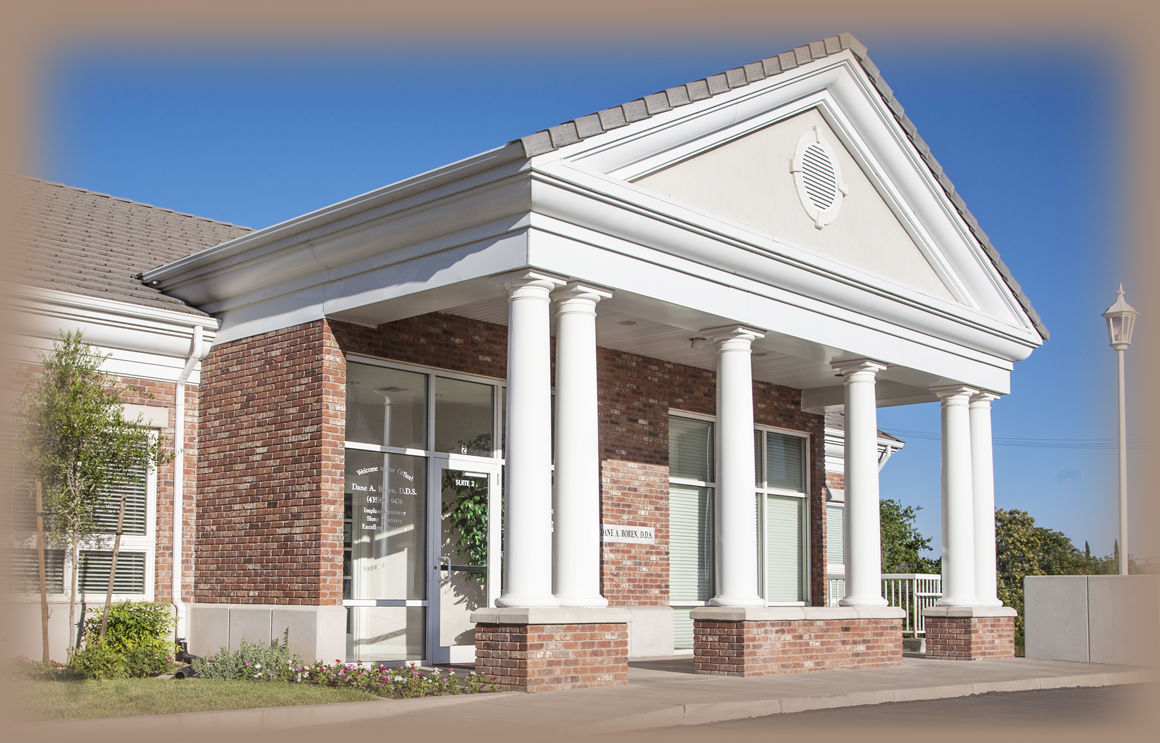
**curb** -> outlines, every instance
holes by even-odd
[[[91,737],[95,726],[109,726],[116,729],[161,722],[170,727],[190,731],[212,728],[228,727],[235,731],[275,731],[335,723],[384,718],[478,701],[515,696],[521,692],[488,692],[477,694],[363,701],[225,710],[212,710],[171,714],[22,722],[27,729],[52,736],[75,737],[76,741]]]
[[[1159,678],[1154,671],[1125,671],[1104,673],[945,685],[939,686],[881,690],[829,695],[772,698],[731,702],[698,703],[673,706],[640,714],[630,715],[599,723],[572,727],[567,732],[572,735],[612,734],[644,729],[706,724],[782,714],[899,702],[922,701],[962,697],[999,692],[1011,692],[1080,687],[1096,687],[1154,682]]]

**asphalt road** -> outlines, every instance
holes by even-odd
[[[788,714],[702,725],[650,729],[588,739],[606,741],[850,741],[1108,741],[1160,741],[1160,684],[1144,685],[1061,689],[990,694],[931,701],[897,703]]]

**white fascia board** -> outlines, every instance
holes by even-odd
[[[81,331],[85,340],[109,357],[102,366],[103,370],[112,374],[175,382],[190,352],[194,328],[202,327],[204,340],[212,345],[218,323],[215,318],[143,306],[130,303],[53,290],[19,286],[14,288],[6,304],[14,319],[14,336],[8,345],[10,357],[20,362],[37,363],[44,354],[49,353],[62,331]],[[192,382],[197,383],[196,369]]]
[[[244,296],[217,311],[222,323],[216,342],[223,343],[327,317],[371,325],[375,325],[488,298],[501,290],[486,283],[486,277],[526,267],[528,263],[527,233],[523,224],[518,222],[471,241],[459,243],[449,236],[450,245],[407,253],[405,260],[381,262],[360,268],[349,267],[349,273],[321,273],[313,280],[275,287],[259,298]]]
[[[534,217],[529,239],[529,263],[536,268],[618,290],[641,294],[717,318],[715,324],[741,324],[795,337],[843,352],[842,356],[869,357],[893,365],[917,370],[936,377],[979,386],[1003,394],[1009,389],[1010,361],[906,328],[715,268],[676,257],[669,253],[594,234],[587,241],[552,230],[546,218]],[[571,233],[579,229],[572,225],[563,226]]]
[[[531,159],[532,170],[578,191],[605,194],[652,213],[677,215],[685,221],[703,224],[729,239],[762,245],[796,261],[814,264],[816,268],[891,289],[901,300],[939,312],[958,314],[982,329],[1003,325],[1002,332],[1019,339],[1027,348],[1013,360],[1022,359],[1043,341],[1009,288],[852,55],[846,51],[783,74],[693,103]],[[939,275],[963,305],[942,301],[864,274],[737,225],[696,212],[631,186],[627,181],[814,106],[821,111],[892,208]]]
[[[538,214],[532,216],[533,233],[530,260],[536,267],[683,305],[721,317],[724,323],[742,323],[838,349],[854,356],[869,356],[893,365],[906,366],[953,379],[960,361],[991,369],[981,376],[993,384],[998,371],[1004,390],[1013,360],[1029,353],[1027,345],[967,326],[954,318],[943,318],[924,312],[911,313],[919,322],[908,322],[908,316],[891,318],[898,305],[869,292],[749,250],[732,250],[728,243],[658,219],[641,221],[630,211],[587,198],[588,224],[617,224],[627,232],[637,225],[654,233],[632,241]],[[603,210],[623,215],[620,220],[592,213]],[[879,299],[881,307],[866,309],[869,299]],[[845,302],[839,291],[852,295]],[[644,245],[665,245],[664,250]],[[729,260],[720,258],[729,249]]]
[[[594,177],[573,172],[571,181],[536,171],[533,183],[533,201],[535,212],[582,229],[660,249],[704,266],[758,281],[923,332],[1014,361],[1024,359],[1041,341],[1033,329],[999,323],[992,317],[966,307],[918,293],[894,283],[798,249],[761,234],[615,182],[593,183]]]
[[[278,284],[283,284],[335,269],[370,256],[527,210],[527,187],[520,173],[526,163],[521,145],[510,144],[235,239],[142,274],[145,282],[202,309]]]

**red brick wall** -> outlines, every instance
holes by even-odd
[[[716,401],[715,372],[608,349],[597,348],[602,496],[602,522],[655,527],[656,539],[653,545],[608,543],[603,546],[602,591],[611,604],[665,606],[669,603],[668,530],[668,413],[671,408],[714,415]],[[387,324],[374,328],[331,322],[334,336],[343,353],[352,353],[500,379],[506,378],[506,327],[437,312]],[[761,383],[754,384],[754,422],[810,433],[811,495],[809,502],[812,604],[824,605],[824,499],[823,416],[801,412],[799,390]]]
[[[215,346],[202,365],[201,436],[198,475],[196,602],[266,603],[324,605],[341,603],[341,571],[343,484],[342,425],[345,401],[345,368],[327,321],[317,321]]]
[[[606,624],[479,624],[475,628],[476,671],[488,677],[495,676],[501,690],[547,691],[598,686],[617,686],[627,684],[628,633],[626,623]]]
[[[749,676],[780,674],[839,668],[866,668],[902,664],[902,619],[832,619],[828,620],[761,621],[694,621],[694,666],[696,672],[714,675]]]
[[[715,372],[607,349],[598,349],[598,375],[602,476],[602,521],[656,527],[655,545],[604,544],[603,594],[614,605],[669,605],[668,576],[668,414],[670,409],[714,415],[716,402]],[[810,563],[811,604],[823,605],[825,588],[824,543],[824,497],[823,416],[801,412],[799,390],[759,382],[754,384],[754,423],[810,433]]]
[[[935,658],[972,660],[985,658],[1014,657],[1014,617],[925,617],[926,657]]]

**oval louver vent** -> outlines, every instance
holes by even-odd
[[[819,211],[823,211],[832,206],[838,196],[837,178],[834,166],[828,154],[821,145],[814,143],[806,147],[802,160],[802,175],[805,189],[810,201]]]
[[[795,180],[802,206],[816,228],[821,229],[836,218],[847,190],[842,178],[839,165],[831,150],[821,138],[816,128],[812,128],[800,137],[790,168]]]

